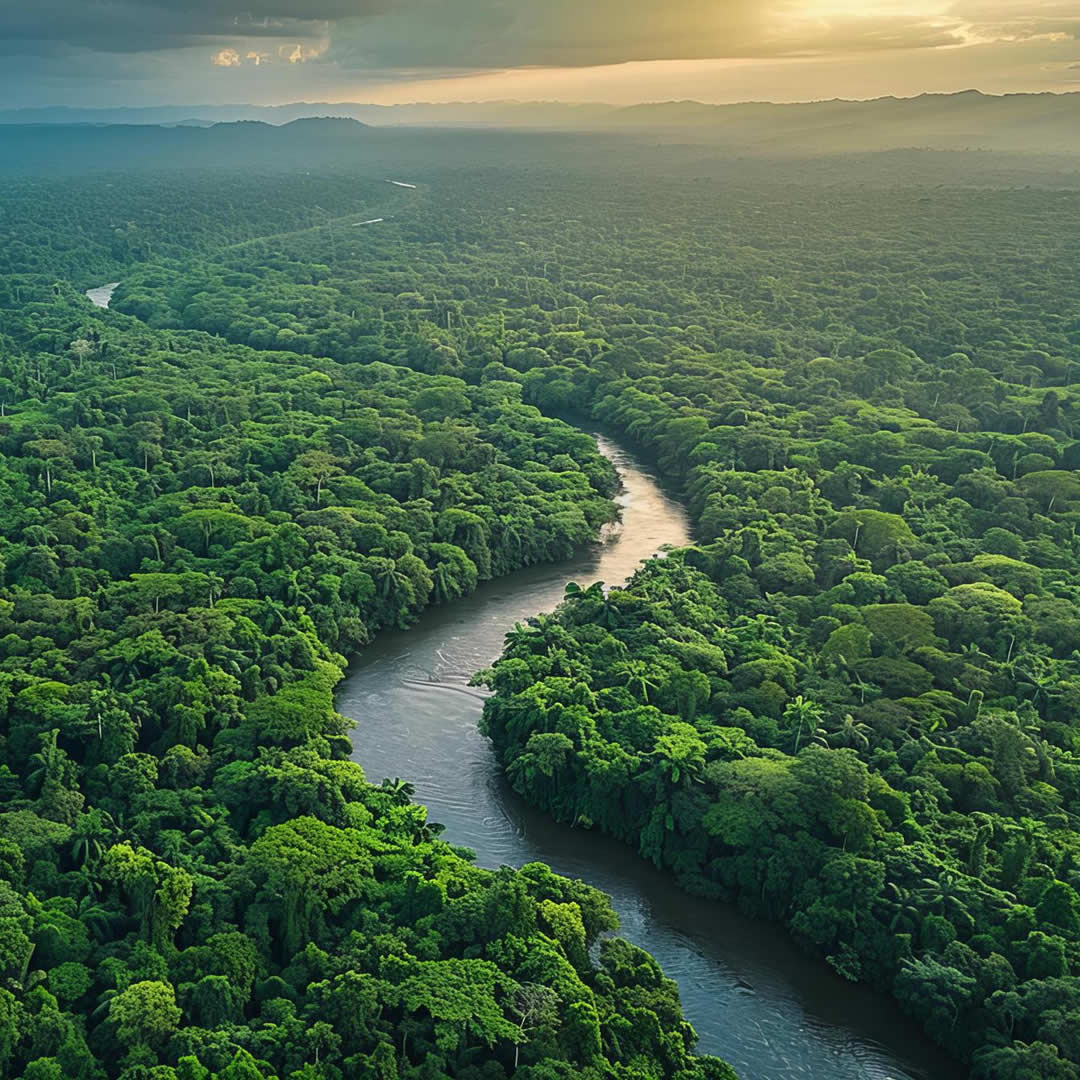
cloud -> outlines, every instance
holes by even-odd
[[[321,55],[321,49],[306,47],[300,43],[279,46],[278,58],[290,64],[300,64],[316,59]]]
[[[329,25],[336,20],[377,13],[396,0],[94,0],[0,0],[0,52],[25,55],[54,53],[66,49],[84,49],[107,53],[164,51],[217,41],[225,48],[242,38],[278,38],[292,41],[325,37]]]
[[[245,54],[232,47],[223,48],[211,56],[211,64],[217,67],[238,67],[248,64],[259,67],[278,62],[293,65],[305,63],[318,58],[322,54],[320,49],[296,42],[279,46],[275,52],[257,49],[249,49]]]
[[[958,21],[920,15],[880,14],[844,13],[820,16],[810,0],[603,0],[531,0],[400,0],[389,10],[343,20],[331,26],[329,57],[349,68],[431,68],[477,70],[538,66],[594,66],[639,61],[792,56],[834,51],[937,47],[962,43]]]
[[[1027,40],[1073,38],[1080,36],[1080,9],[1074,0],[1039,0],[1026,4],[1017,3],[1013,0],[958,0],[949,11],[952,16],[969,24],[978,38],[985,41],[1021,42]]]
[[[105,53],[148,52],[211,44],[245,53],[247,39],[278,39],[283,43],[307,42],[297,61],[311,59],[311,42],[331,39],[331,56],[352,68],[463,68],[480,70],[521,66],[581,66],[643,60],[790,55],[808,50],[914,48],[953,43],[950,27],[917,14],[905,14],[893,0],[876,0],[824,18],[814,14],[819,0],[92,0],[0,0],[0,52],[29,54],[81,48]],[[1021,10],[1017,5],[985,0],[984,6]],[[1044,0],[1044,4],[1065,9],[1060,0]]]
[[[133,71],[141,64],[150,80],[155,70],[221,71],[213,76],[242,87],[241,70],[270,66],[259,74],[262,87],[268,74],[281,86],[288,70],[324,87],[333,79],[351,86],[376,78],[385,80],[539,68],[588,69],[636,62],[732,59],[850,58],[882,53],[911,54],[991,43],[1014,48],[1028,42],[1054,42],[1080,36],[1080,0],[0,0],[0,54],[27,62],[42,57],[41,70],[112,70],[123,57]]]

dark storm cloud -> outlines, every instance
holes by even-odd
[[[26,54],[56,51],[63,48],[81,48],[114,53],[168,50],[218,40],[261,37],[289,39],[323,35],[331,21],[377,13],[382,7],[381,0],[207,0],[1,0],[0,5],[0,51]]]
[[[108,53],[156,52],[215,42],[223,48],[243,39],[330,39],[331,49],[325,56],[351,69],[485,69],[539,65],[579,66],[641,60],[798,55],[830,49],[911,48],[955,44],[954,32],[921,18],[901,16],[806,20],[805,5],[791,0],[39,0],[0,4],[0,52],[30,55],[77,49]]]
[[[920,0],[913,11],[898,0],[870,0],[865,4],[810,0],[0,0],[0,55],[42,60],[42,71],[97,64],[103,72],[122,53],[141,65],[149,78],[154,68],[183,56],[183,64],[227,69],[315,61],[327,72],[378,77],[541,67],[582,67],[634,61],[806,57],[939,48],[977,42],[1021,42],[1079,33],[1077,0]]]

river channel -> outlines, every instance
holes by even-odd
[[[353,756],[373,782],[399,776],[416,784],[415,798],[429,808],[429,818],[446,826],[445,840],[475,850],[478,864],[488,867],[543,861],[564,875],[583,879],[610,895],[621,920],[620,934],[651,952],[679,986],[684,1010],[700,1036],[699,1049],[726,1058],[746,1080],[951,1080],[963,1071],[936,1049],[889,999],[840,979],[819,960],[804,955],[787,940],[784,929],[743,917],[731,906],[689,897],[627,847],[595,832],[562,826],[528,807],[505,783],[487,741],[477,731],[484,693],[467,685],[470,675],[499,656],[504,635],[516,622],[557,605],[567,582],[620,584],[645,560],[664,546],[689,543],[689,523],[680,505],[662,491],[653,475],[622,448],[603,437],[599,444],[622,474],[621,520],[605,539],[564,564],[526,569],[485,585],[449,607],[433,609],[410,631],[383,634],[357,657],[338,695],[339,710],[356,721]]]
[[[119,281],[102,285],[86,291],[85,296],[97,307],[106,309],[110,306],[113,294],[119,286]]]

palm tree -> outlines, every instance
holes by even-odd
[[[512,630],[508,631],[504,638],[504,649],[516,656],[525,655],[533,655],[533,645],[543,639],[534,627],[516,621]]]
[[[846,661],[842,654],[839,658],[840,664],[845,667],[845,673],[858,689],[860,697],[860,705],[865,705],[868,692],[873,696],[877,696],[874,692],[876,688],[866,683],[855,669],[846,667]]]
[[[157,849],[163,858],[174,863],[179,860],[188,836],[179,829],[163,829],[157,835]],[[193,830],[190,835],[193,840],[201,839],[201,836],[195,836],[194,833],[201,833],[201,830]]]
[[[143,698],[129,698],[127,706],[127,713],[135,727],[137,733],[141,734],[144,723],[157,717],[156,711]]]
[[[628,660],[619,665],[616,671],[619,675],[625,676],[625,686],[636,690],[638,695],[646,704],[649,700],[649,689],[658,690],[658,684],[650,678],[651,669],[647,662],[640,660]]]
[[[415,792],[415,786],[411,783],[398,778],[390,779],[385,777],[380,786],[391,794],[395,802],[400,805],[405,805],[410,802]]]
[[[432,842],[445,831],[446,826],[437,822],[426,822],[417,827],[414,837],[414,843]]]
[[[855,721],[851,713],[847,713],[839,725],[827,737],[827,741],[830,746],[835,745],[849,747],[865,752],[870,746],[870,737],[873,733],[873,729],[868,725],[862,722]]]
[[[740,644],[738,635],[732,628],[716,625],[713,630],[711,637],[712,643],[718,646],[722,649],[730,661],[736,653]]]
[[[668,781],[673,785],[687,785],[692,781],[699,780],[701,772],[705,768],[704,744],[701,740],[693,736],[688,737],[681,734],[667,734],[659,737],[651,755],[656,761],[655,769]]]
[[[95,727],[98,740],[103,739],[105,721],[111,712],[119,708],[119,700],[116,695],[111,689],[111,678],[108,673],[101,673],[101,679],[107,689],[98,689],[94,688],[89,691],[90,700],[86,715],[86,724],[92,732]],[[82,733],[86,733],[85,726]]]
[[[555,648],[576,648],[576,643],[570,632],[554,614],[544,613],[528,619],[528,624],[536,630],[545,646],[545,650],[549,655]]]
[[[915,902],[916,898],[912,891],[901,886],[894,882],[887,882],[884,890],[889,896],[889,907],[895,912],[890,922],[889,927],[891,933],[916,931],[921,924],[922,912]]]
[[[1012,668],[1017,688],[1028,692],[1033,706],[1037,707],[1041,698],[1044,711],[1049,705],[1052,698],[1060,697],[1061,693],[1058,687],[1059,681],[1053,669],[1044,663],[1024,668],[1015,663]]]
[[[380,558],[372,571],[372,575],[376,583],[380,597],[385,601],[389,603],[396,593],[404,589],[409,583],[408,577],[399,570],[394,560],[387,558]]]
[[[211,573],[207,575],[207,583],[208,607],[213,608],[217,599],[221,597],[224,589],[225,583],[224,579],[215,574]]]
[[[793,753],[797,754],[804,733],[808,734],[811,742],[824,742],[825,735],[821,727],[823,712],[822,707],[798,694],[784,709],[783,718],[789,725],[795,727],[795,737]]]
[[[104,852],[104,847],[109,835],[115,831],[110,815],[105,811],[95,808],[79,816],[72,829],[73,839],[71,854],[84,868],[91,860],[96,863]]]
[[[966,903],[959,898],[967,892],[963,887],[964,878],[950,870],[943,870],[936,880],[932,878],[923,878],[921,885],[915,892],[921,903],[939,913],[970,917]]]
[[[57,535],[49,527],[38,525],[30,525],[23,530],[23,541],[30,546],[39,546],[50,548],[59,542]]]
[[[572,604],[583,604],[587,607],[591,601],[597,598],[598,594],[602,594],[602,583],[596,582],[584,589],[576,582],[570,581],[566,585],[564,591],[564,602],[568,607]]]
[[[446,562],[441,562],[432,570],[433,592],[434,598],[437,603],[445,603],[461,595],[461,591],[451,564]]]
[[[80,900],[77,911],[77,918],[94,936],[99,941],[103,941],[110,935],[113,912],[103,906],[91,895],[91,880],[87,879],[89,893]],[[92,888],[96,888],[95,882]]]
[[[975,641],[962,646],[960,652],[960,656],[965,662],[978,666],[984,662],[992,659]]]
[[[603,582],[597,581],[584,589],[572,582],[566,586],[565,601],[568,605],[572,602],[575,610],[579,609],[582,617],[580,621],[598,623],[608,629],[614,629],[620,622],[620,610],[613,601],[613,590],[605,591]]]
[[[140,659],[136,652],[129,649],[116,656],[110,666],[108,674],[113,685],[119,687],[127,683],[131,685],[137,682],[141,674]]]
[[[553,1017],[560,999],[554,990],[541,984],[531,983],[524,983],[517,990],[510,1008],[518,1019],[520,1032],[518,1038],[514,1040],[514,1070],[518,1067],[521,1043],[527,1041],[529,1030],[546,1022]]]
[[[761,612],[754,616],[739,616],[736,620],[734,627],[735,633],[742,639],[748,641],[759,641],[765,643],[779,645],[784,644],[785,638],[783,627],[775,617]]]

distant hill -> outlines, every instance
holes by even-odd
[[[500,102],[392,105],[301,103],[279,106],[224,105],[112,109],[50,108],[0,111],[0,124],[61,124],[190,126],[255,121],[268,125],[289,125],[298,121],[323,123],[312,131],[345,133],[353,130],[342,125],[347,119],[378,127],[474,127],[569,131],[638,132],[683,141],[727,144],[746,152],[851,152],[902,148],[1080,152],[1080,93],[991,95],[970,91],[952,94],[927,94],[912,98],[883,98],[867,101],[837,100],[795,104],[749,103],[716,106],[693,101],[657,103],[622,107],[600,104],[569,104],[549,102]]]
[[[926,94],[913,98],[884,98],[859,102],[838,100],[799,104],[750,103],[734,105],[707,105],[692,101],[634,106],[619,110],[607,118],[607,126],[614,130],[659,131],[678,137],[729,143],[756,150],[872,151],[899,148],[942,149],[977,149],[1080,153],[1080,93],[986,95],[973,90],[954,94]]]
[[[0,174],[63,174],[141,169],[230,169],[283,172],[342,168],[386,175],[511,162],[522,168],[550,168],[565,160],[596,173],[666,167],[708,176],[735,158],[754,161],[766,173],[777,157],[799,158],[801,175],[843,176],[857,165],[864,179],[892,183],[919,173],[924,179],[964,171],[965,181],[976,185],[994,174],[996,182],[1077,185],[1080,181],[1080,95],[1021,95],[993,97],[974,93],[864,102],[834,101],[795,105],[756,103],[727,106],[677,102],[623,108],[551,105],[447,106],[443,122],[366,124],[354,118],[324,115],[291,118],[275,125],[252,117],[212,123],[191,115],[159,124],[0,124]]]
[[[357,135],[370,126],[351,118],[319,116],[299,118],[280,125],[273,125],[261,120],[241,120],[215,123],[208,126],[209,130],[220,136],[231,135],[238,132],[262,138],[275,139],[315,136],[320,137],[326,136]]]
[[[164,125],[115,124],[111,125],[72,124],[0,125],[0,173],[80,172],[142,168],[217,168],[295,170],[299,164],[358,159],[364,155],[365,138],[373,129],[351,118],[303,118],[278,126],[255,120],[242,120],[209,125],[191,120]]]
[[[356,103],[300,103],[277,106],[231,105],[99,108],[55,107],[9,110],[0,109],[0,124],[177,125],[198,122],[203,124],[255,120],[280,126],[298,119],[317,117],[349,118],[375,126],[460,126],[545,128],[569,130],[590,129],[618,110],[617,106],[542,102],[422,103],[390,106]]]
[[[370,126],[352,118],[328,116],[304,117],[280,125],[291,133],[302,132],[306,134],[327,135],[355,135],[359,130]]]

